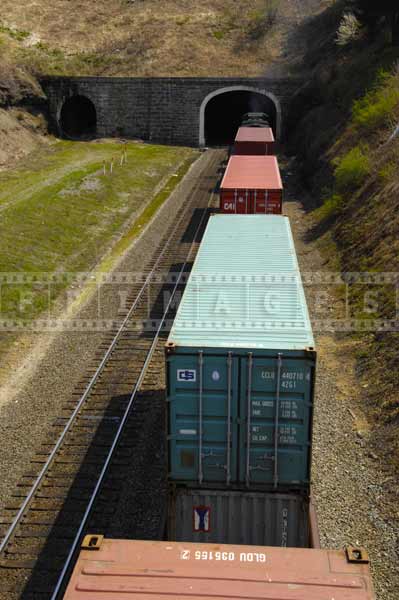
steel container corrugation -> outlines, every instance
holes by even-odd
[[[257,128],[251,127],[243,126],[239,127],[235,138],[235,142],[249,141],[262,142],[275,142],[274,137],[272,129],[269,127],[261,127]]]
[[[288,218],[284,217],[247,215],[239,217],[216,215],[211,217],[178,310],[166,347],[167,372],[169,476],[172,481],[224,486],[246,487],[278,490],[309,489],[315,362],[314,342]]]
[[[270,127],[261,127],[257,128],[253,127],[239,127],[235,140],[233,150],[233,155],[273,155],[275,152],[275,142],[273,132]]]
[[[277,158],[273,156],[233,155],[229,160],[220,188],[220,207],[222,212],[238,214],[282,214],[282,183]]]
[[[175,346],[190,347],[261,349],[302,351],[307,348],[314,347],[314,340],[293,239],[288,218],[284,216],[242,215],[237,217],[229,215],[211,215],[172,327],[168,341]]]
[[[277,158],[274,156],[231,156],[228,162],[224,176],[221,183],[221,190],[226,189],[264,189],[281,190],[283,187]]]
[[[151,541],[104,539],[97,550],[82,550],[77,561],[63,600],[161,600],[183,598],[194,600],[228,600],[234,599],[271,600],[331,600],[375,600],[368,564],[349,563],[344,550],[322,550],[252,546],[238,546]]]
[[[177,488],[169,496],[168,525],[168,538],[174,541],[260,545],[290,547],[309,547],[309,501],[298,494],[284,494],[205,490],[184,488]]]

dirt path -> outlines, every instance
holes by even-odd
[[[318,516],[323,547],[341,547],[349,544],[365,546],[370,553],[371,564],[378,600],[399,600],[399,581],[397,537],[398,533],[398,490],[380,458],[372,451],[368,442],[370,426],[361,398],[362,389],[356,377],[354,352],[357,344],[351,337],[328,330],[316,332],[316,345],[318,353],[317,381],[313,449],[313,492]],[[315,242],[310,243],[305,240],[312,224],[311,217],[306,215],[298,198],[302,196],[292,177],[286,175],[287,191],[284,212],[289,216],[302,274],[332,271]],[[312,320],[331,316],[332,306],[328,301],[321,306],[316,294],[327,290],[308,288],[306,292]]]
[[[45,176],[30,185],[26,185],[26,176],[23,177],[23,187],[16,196],[14,188],[9,194],[6,193],[1,195],[0,213],[9,208],[23,201],[31,199],[35,195],[47,188],[62,181],[64,177],[74,172],[78,169],[82,169],[91,163],[95,160],[99,160],[98,154],[94,155],[88,150],[84,155],[80,154],[74,161],[69,161],[63,166],[56,164],[51,168],[48,169]]]

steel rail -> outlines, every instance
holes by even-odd
[[[181,268],[168,302],[148,353],[138,379],[134,387],[124,414],[100,474],[94,490],[89,501],[84,515],[72,544],[67,558],[50,600],[57,600],[59,592],[63,586],[65,577],[70,567],[85,527],[109,466],[113,457],[114,452],[120,440],[124,428],[134,404],[135,399],[144,378],[155,349],[158,342],[159,336],[173,300],[177,289],[194,247],[199,232],[206,214],[205,210],[199,224],[196,230],[193,241],[184,263]]]
[[[66,424],[49,456],[32,486],[29,492],[17,514],[7,531],[0,545],[0,554],[3,553],[20,521],[38,489],[47,471],[51,465],[67,434],[101,373],[125,328],[125,327],[148,285],[155,270],[164,256],[167,249],[171,242],[174,238],[174,234],[188,211],[189,204],[187,204],[184,209],[181,216],[176,223],[166,243],[146,279],[135,300],[130,308],[121,325],[106,351],[100,363],[80,399],[71,416]]]

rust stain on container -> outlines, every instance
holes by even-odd
[[[94,551],[82,550],[63,600],[127,600],[133,597],[138,600],[157,600],[182,597],[194,600],[214,599],[223,600],[239,599],[270,600],[375,600],[368,565],[348,563],[345,551],[340,551],[250,546],[182,543],[126,540],[103,540],[100,550]]]
[[[239,127],[234,143],[233,154],[236,155],[271,155],[275,153],[275,141],[272,129],[269,127]]]
[[[220,207],[223,213],[244,214],[281,214],[282,208],[282,192],[283,188],[277,158],[273,156],[231,156],[228,163],[220,188]]]

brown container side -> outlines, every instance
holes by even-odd
[[[221,185],[221,190],[228,189],[247,190],[282,190],[283,188],[277,158],[274,156],[262,156],[234,155],[230,157]]]
[[[263,142],[265,143],[274,142],[275,140],[272,129],[268,127],[246,127],[244,126],[239,128],[236,135],[235,142]]]
[[[162,600],[174,598],[188,598],[192,600],[228,600],[234,599],[274,600],[375,600],[368,564],[350,563],[344,550],[322,550],[252,546],[203,544],[105,539],[97,550],[82,550],[65,594],[64,600]]]

